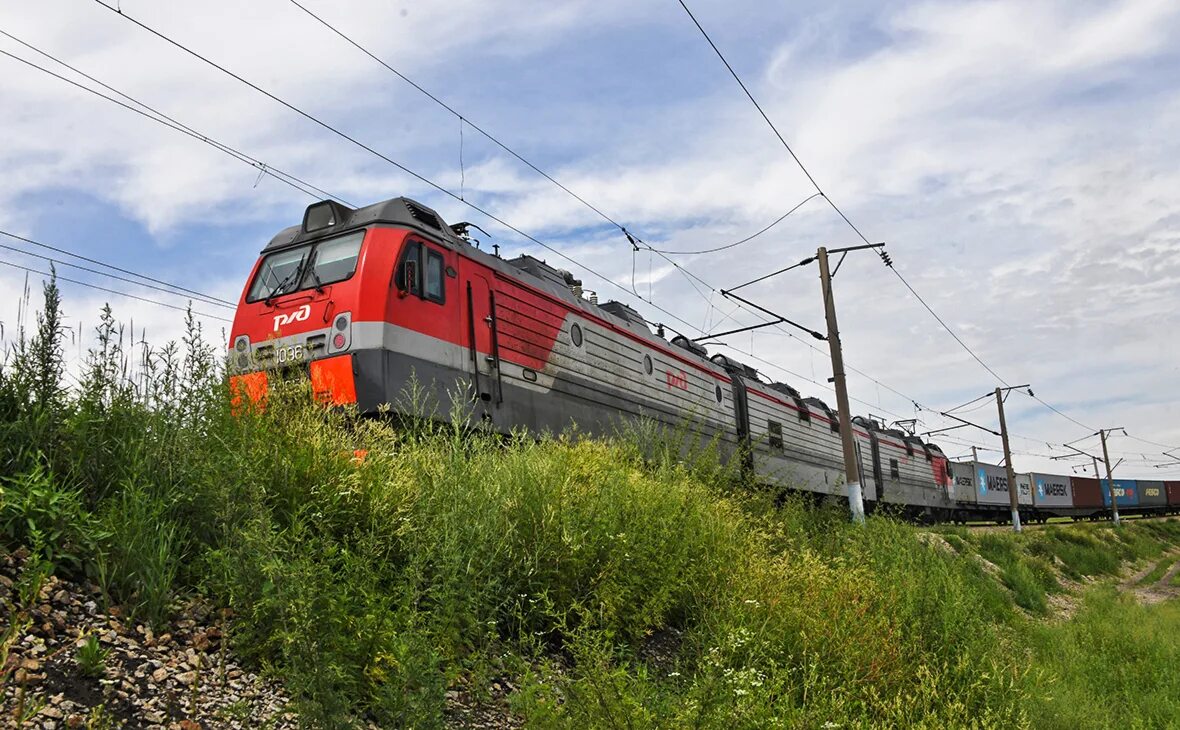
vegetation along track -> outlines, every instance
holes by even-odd
[[[602,440],[568,437],[505,439],[427,423],[406,428],[311,404],[306,382],[276,385],[264,410],[232,409],[217,359],[194,327],[182,346],[149,352],[150,373],[129,368],[112,313],[103,314],[99,343],[76,387],[63,386],[60,314],[51,284],[39,326],[0,367],[0,553],[29,552],[25,561],[94,596],[87,621],[128,623],[96,634],[91,650],[62,641],[60,654],[26,670],[21,687],[12,662],[0,661],[0,685],[9,707],[52,706],[31,676],[47,666],[76,678],[81,716],[141,716],[146,706],[106,698],[98,673],[130,671],[185,686],[183,701],[155,710],[173,717],[217,704],[184,672],[128,666],[141,650],[120,638],[182,636],[176,647],[197,651],[186,605],[215,620],[218,655],[242,669],[281,682],[282,709],[305,727],[471,727],[475,716],[541,728],[967,727],[1046,728],[1168,727],[1180,713],[1180,601],[1142,605],[1118,589],[1126,565],[1159,559],[1180,542],[1180,520],[1056,525],[1018,535],[953,528],[920,529],[878,515],[854,526],[842,510],[816,508],[745,485],[708,450],[685,453],[672,434],[642,427]],[[30,660],[45,635],[76,612],[55,585],[46,603],[32,587],[0,607],[0,627],[28,626],[24,635],[0,630],[0,652]],[[271,710],[232,702],[235,717]]]

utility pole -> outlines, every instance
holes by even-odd
[[[852,519],[859,524],[865,520],[862,490],[855,458],[856,454],[855,449],[842,353],[838,330],[827,251],[826,247],[820,247],[817,252],[828,333],[827,337],[831,355],[833,371],[833,382],[837,401],[848,497]]]
[[[1109,457],[1106,438],[1108,433],[1119,429],[1102,429],[1097,433],[1100,435],[1110,494],[1112,514],[1112,520],[1115,526],[1120,525],[1120,520],[1117,503],[1117,499],[1114,489],[1114,483],[1112,473],[1112,469]]]
[[[995,394],[998,410],[1001,436],[1004,453],[1006,473],[1010,497],[1011,517],[1014,532],[1020,533],[1022,529],[1020,519],[1018,497],[1018,487],[1016,483],[1003,404],[1003,389],[997,386]]]

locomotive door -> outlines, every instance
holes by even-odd
[[[871,454],[873,475],[876,483],[876,500],[880,501],[883,497],[883,487],[884,483],[881,465],[879,439],[876,433],[870,430]]]
[[[748,405],[748,393],[743,379],[736,373],[732,373],[732,392],[734,404],[734,411],[738,441],[738,447],[741,451],[742,467],[744,475],[752,474],[754,465],[751,438]]]
[[[463,291],[463,341],[467,351],[467,370],[470,374],[473,397],[482,418],[490,418],[492,412],[501,401],[500,381],[493,295],[487,280],[482,274],[471,271],[475,264],[462,258],[460,280]]]

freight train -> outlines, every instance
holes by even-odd
[[[283,230],[263,248],[238,302],[229,344],[230,384],[236,398],[263,402],[272,379],[294,372],[307,373],[317,399],[371,413],[394,411],[413,382],[441,403],[457,396],[471,418],[499,431],[559,432],[575,424],[583,435],[608,434],[629,418],[647,418],[716,444],[727,459],[738,455],[751,480],[835,501],[842,499],[844,472],[838,415],[820,398],[806,397],[788,383],[767,381],[754,369],[677,333],[669,339],[626,303],[600,302],[571,275],[527,254],[508,260],[482,250],[466,235],[468,224],[447,225],[436,211],[404,197],[354,209],[328,200],[307,207],[301,224]],[[852,422],[859,471],[867,509],[885,508],[927,521],[1004,520],[1008,512],[1008,483],[1002,468],[982,463],[952,463],[936,444],[859,415]],[[1030,473],[1017,478],[1024,519],[1101,516],[1109,510],[1109,491],[1093,480]],[[1121,511],[1180,509],[1180,484],[1115,481],[1114,490]]]

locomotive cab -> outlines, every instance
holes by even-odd
[[[442,313],[423,306],[430,303],[436,309],[446,301],[446,272],[458,238],[433,211],[402,197],[354,210],[334,201],[317,202],[306,209],[302,223],[279,232],[262,251],[241,294],[231,332],[228,368],[235,396],[245,395],[257,402],[266,395],[268,379],[291,371],[309,374],[317,397],[336,404],[358,403],[358,354],[368,350],[381,350],[390,336],[384,324],[399,319],[437,318]]]

